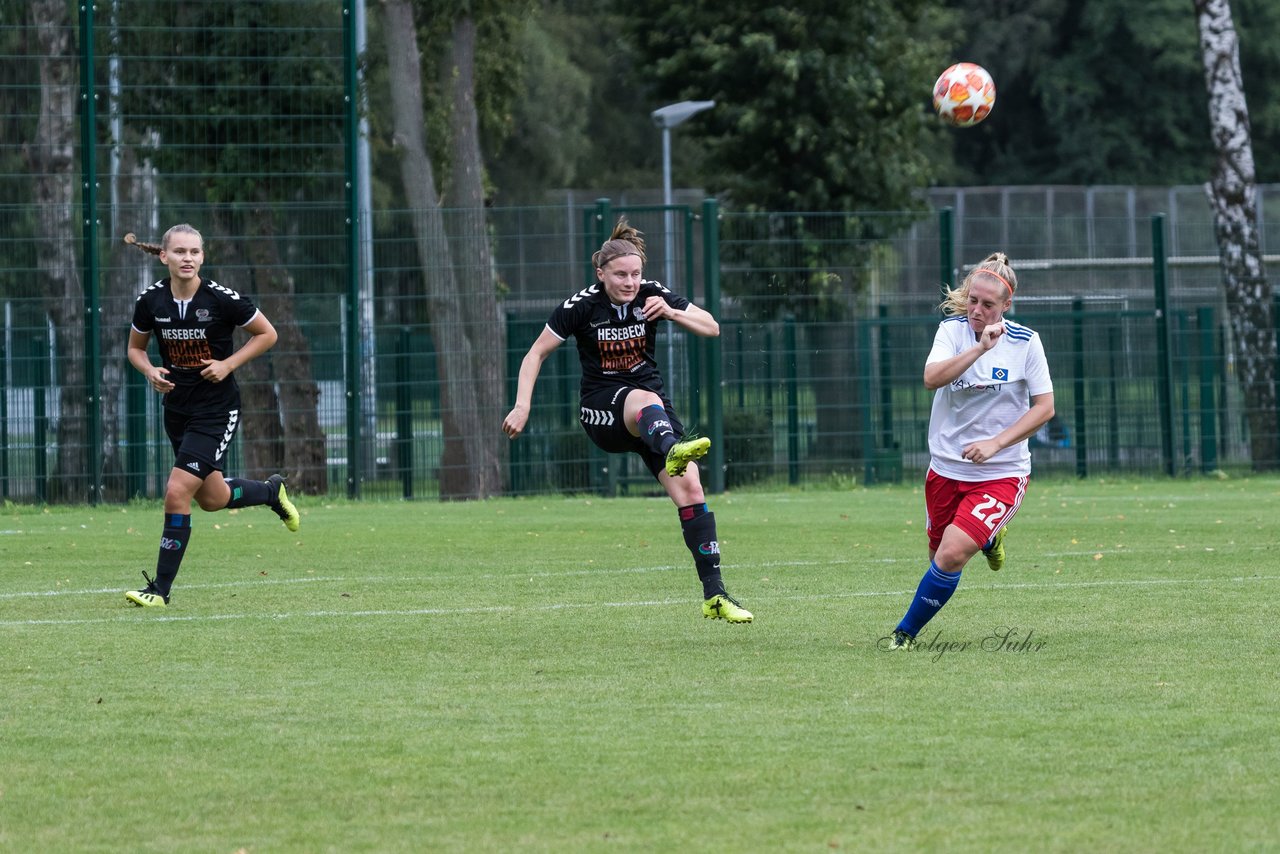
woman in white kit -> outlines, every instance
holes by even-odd
[[[926,623],[943,607],[957,587],[964,565],[981,550],[994,571],[1004,564],[1004,536],[1008,522],[1022,502],[1031,468],[1028,439],[1054,416],[1053,387],[1040,337],[1034,330],[1005,318],[1017,289],[1017,278],[1006,254],[997,251],[971,271],[958,289],[951,289],[941,306],[947,317],[940,323],[924,371],[925,387],[936,390],[929,425],[930,466],[926,480],[926,525],[930,563],[906,613],[886,642],[890,649],[909,649]]]

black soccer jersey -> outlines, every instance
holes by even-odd
[[[658,295],[676,310],[685,310],[690,304],[688,300],[671,292],[661,284],[647,280],[642,282],[635,299],[623,306],[614,306],[599,283],[582,290],[557,306],[547,324],[549,330],[564,341],[573,336],[576,340],[582,370],[581,395],[585,396],[603,388],[622,385],[663,394],[663,382],[655,359],[656,323],[637,316],[648,297]]]
[[[253,302],[244,295],[202,277],[192,299],[185,302],[176,301],[171,290],[170,279],[166,277],[143,291],[136,300],[132,328],[141,333],[154,333],[164,367],[169,371],[167,377],[176,387],[165,396],[165,407],[188,414],[224,411],[239,408],[239,391],[233,374],[223,383],[212,383],[199,376],[206,360],[224,360],[234,352],[233,330],[249,324],[258,312]]]

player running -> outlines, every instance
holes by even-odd
[[[718,337],[720,325],[711,314],[642,275],[645,245],[640,233],[622,218],[592,259],[599,282],[573,295],[558,306],[521,363],[515,405],[503,422],[503,430],[513,441],[524,429],[528,420],[534,387],[545,359],[568,338],[575,337],[581,365],[580,422],[590,439],[606,453],[637,453],[677,506],[684,538],[704,590],[703,616],[738,623],[752,622],[754,616],[725,592],[714,515],[707,507],[696,461],[705,455],[711,444],[708,438],[687,438],[667,396],[654,354],[657,322],[668,320],[700,337]]]
[[[1004,539],[1008,522],[1021,504],[1031,469],[1027,439],[1054,416],[1053,388],[1041,340],[1034,330],[1004,318],[1011,305],[1018,281],[1005,253],[993,253],[967,275],[960,288],[951,290],[941,306],[947,317],[940,323],[924,371],[925,387],[936,390],[929,425],[930,468],[926,480],[926,527],[931,562],[907,611],[889,639],[890,649],[910,649],[923,626],[943,607],[957,587],[963,567],[981,548],[991,569],[999,570],[1004,562]]]
[[[145,378],[151,389],[164,394],[164,424],[176,456],[164,497],[165,519],[154,580],[143,571],[146,588],[125,592],[125,599],[140,607],[164,607],[169,603],[171,589],[190,539],[192,499],[205,511],[263,505],[270,507],[291,531],[299,530],[299,514],[287,495],[281,474],[274,474],[265,481],[222,477],[225,454],[240,424],[240,393],[232,372],[273,347],[278,335],[266,316],[245,296],[198,275],[204,260],[202,235],[191,226],[183,223],[167,230],[160,245],[140,243],[127,234],[125,241],[159,257],[171,274],[143,291],[136,300],[127,350],[129,361]],[[147,351],[152,334],[156,337],[162,365],[153,365]],[[232,333],[237,326],[250,334],[246,343],[235,351]]]

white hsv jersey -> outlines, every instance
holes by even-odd
[[[980,465],[963,459],[963,448],[974,441],[992,438],[1017,421],[1030,407],[1030,397],[1054,391],[1041,340],[1034,330],[1005,318],[1006,333],[956,380],[935,392],[928,433],[932,469],[942,476],[961,481],[972,482],[1030,475],[1031,465],[1027,439],[1007,447]],[[965,316],[954,316],[941,321],[926,364],[945,361],[971,348],[978,342]]]

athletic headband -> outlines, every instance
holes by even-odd
[[[1008,290],[1010,297],[1013,297],[1014,290],[1006,279],[993,271],[985,269],[982,269],[977,271],[978,272],[993,277],[1004,285]]]

